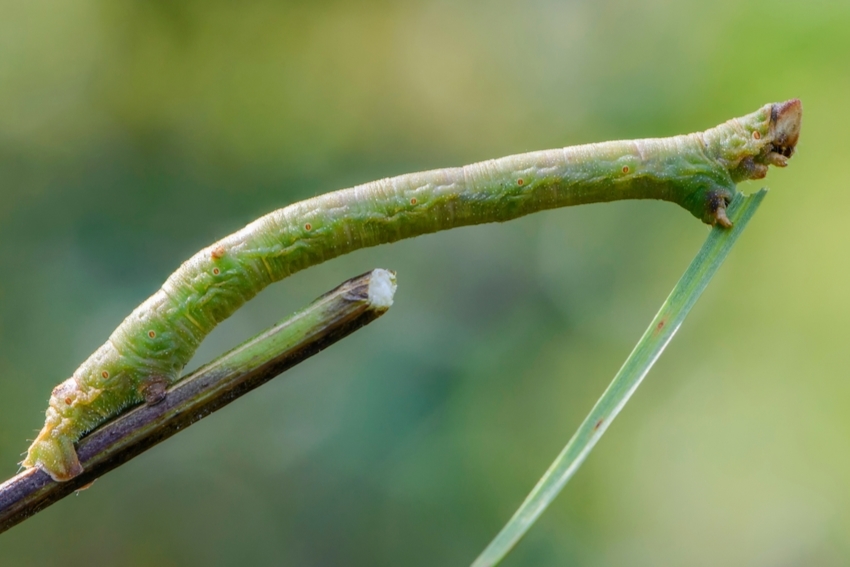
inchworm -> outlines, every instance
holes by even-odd
[[[668,138],[605,142],[516,155],[465,166],[401,175],[318,196],[270,213],[194,255],[167,279],[161,289],[134,310],[72,376],[52,390],[44,426],[22,464],[26,467],[40,467],[56,480],[65,481],[83,472],[73,445],[82,435],[135,403],[160,401],[209,331],[270,283],[353,250],[461,226],[505,221],[550,208],[624,199],[658,199],[676,202],[705,223],[730,226],[725,210],[741,180],[764,178],[769,165],[784,167],[794,151],[799,136],[802,108],[799,99],[769,104],[752,113],[702,132]]]

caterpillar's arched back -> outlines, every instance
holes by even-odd
[[[408,174],[322,195],[273,212],[194,255],[166,280],[162,288],[132,312],[97,351],[52,392],[44,426],[22,464],[27,467],[40,466],[56,480],[67,480],[83,472],[73,444],[85,433],[129,406],[144,401],[155,403],[176,380],[204,337],[218,324],[266,286],[303,269],[354,250],[460,226],[509,220],[540,210],[587,203],[629,199],[660,199],[678,203],[704,222],[730,226],[724,210],[741,180],[765,177],[769,165],[785,166],[798,141],[802,109],[797,99],[766,105],[753,113],[699,133],[668,138],[608,142],[517,155],[466,166]]]

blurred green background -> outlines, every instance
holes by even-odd
[[[588,461],[504,565],[709,565],[786,566],[850,564],[850,325],[847,130],[850,118],[850,3],[843,1],[449,1],[293,2],[32,0],[0,3],[0,479],[10,476],[42,420],[49,392],[190,254],[265,213],[312,195],[391,175],[590,141],[670,135],[704,129],[770,102],[800,96],[806,109],[800,146],[791,166],[741,189],[772,188],[761,210],[666,353]],[[1,565],[466,565],[507,520],[600,395],[705,237],[707,228],[668,202],[624,202],[547,212],[502,225],[472,227],[359,252],[297,275],[267,290],[211,335],[192,367],[248,337],[349,277],[377,266],[399,271],[396,306],[381,320],[64,501],[0,536]]]

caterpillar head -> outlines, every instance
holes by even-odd
[[[790,157],[794,154],[801,128],[802,106],[799,99],[792,99],[784,102],[768,104],[754,112],[732,120],[699,134],[694,134],[700,145],[728,174],[734,184],[745,180],[765,178],[770,165],[785,167]],[[734,194],[734,188],[723,185],[729,179],[723,179],[718,182],[720,186],[709,188],[704,196],[695,203],[694,214],[709,224],[719,224],[725,227],[733,226],[726,215],[725,208]]]
[[[799,99],[794,99],[781,103],[771,105],[769,134],[769,145],[765,145],[763,156],[766,163],[782,167],[787,166],[787,161],[794,153],[800,132],[802,113],[802,106]]]
[[[733,128],[727,134],[721,155],[728,162],[730,172],[735,182],[750,179],[760,179],[766,176],[769,165],[785,167],[789,159],[794,153],[800,134],[802,114],[802,105],[800,99],[792,99],[781,103],[768,104],[752,114],[731,121]]]

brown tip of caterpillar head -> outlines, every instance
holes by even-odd
[[[787,159],[793,155],[798,141],[801,127],[802,111],[802,105],[800,99],[792,99],[782,103],[774,103],[771,108],[770,127],[771,146],[768,161],[775,165],[782,167],[787,164]]]

